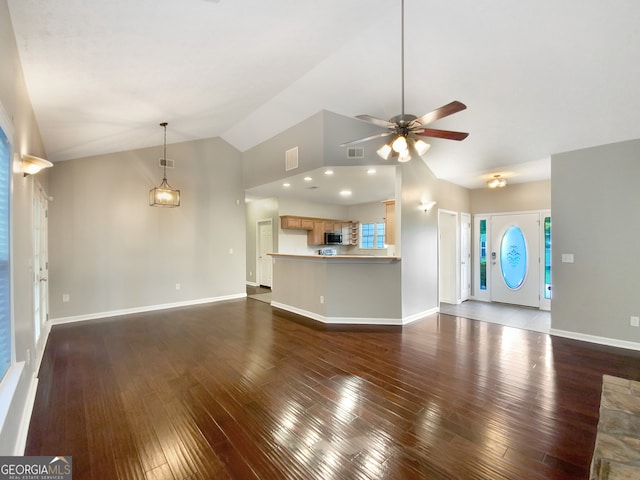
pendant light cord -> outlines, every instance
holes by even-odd
[[[164,129],[164,139],[163,160],[163,168],[164,166],[163,173],[163,180],[165,181],[167,180],[166,175],[167,162],[166,153],[166,128],[168,124],[167,122],[164,122],[160,124]]]
[[[404,101],[405,95],[404,89],[405,79],[405,73],[404,50],[404,0],[401,0],[401,80],[402,86],[401,90],[402,94],[401,111],[403,117],[404,117],[405,109]]]

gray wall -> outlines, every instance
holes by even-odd
[[[52,318],[57,319],[201,300],[245,293],[245,205],[242,185],[240,153],[221,139],[215,138],[167,145],[167,157],[175,160],[175,168],[167,170],[169,184],[181,190],[181,207],[172,209],[156,208],[148,206],[148,190],[161,182],[162,170],[158,165],[162,152],[162,146],[56,163],[50,174],[50,193],[55,199],[50,205],[50,301]],[[62,302],[63,294],[70,294],[70,302]]]
[[[15,357],[17,362],[24,362],[24,368],[10,406],[6,420],[0,433],[0,455],[11,455],[22,452],[15,452],[31,383],[35,375],[36,359],[39,354],[34,340],[32,271],[33,245],[32,238],[33,196],[35,176],[24,177],[16,164],[12,178],[11,210],[12,220],[11,231],[12,297],[14,334],[15,338]],[[0,83],[0,103],[12,125],[13,133],[7,131],[16,154],[28,153],[47,158],[40,136],[24,81],[6,0],[0,0]],[[47,172],[38,175],[38,180],[43,186],[47,187]]]
[[[438,221],[437,208],[445,201],[437,196],[438,188],[438,181],[423,160],[414,159],[407,163],[401,164],[397,171],[402,189],[396,193],[396,219],[400,224],[400,248],[398,252],[402,258],[401,286],[402,290],[402,313],[404,318],[439,307],[438,290],[438,260],[437,225]],[[434,200],[441,204],[427,213],[417,208],[424,200]]]
[[[640,328],[630,326],[630,315],[640,316],[639,276],[640,268],[640,256],[638,248],[640,235],[640,187],[640,140],[636,140],[560,154],[552,156],[553,275],[552,327],[555,329],[632,342],[640,342]],[[574,263],[561,263],[562,253],[574,253]]]
[[[266,141],[248,150],[242,154],[243,181],[246,189],[265,184],[285,177],[291,174],[299,173],[317,168],[323,165],[323,150],[322,146],[323,124],[323,111],[290,128]],[[285,172],[285,151],[298,146],[298,156],[299,168],[290,172]]]

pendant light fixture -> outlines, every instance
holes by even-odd
[[[163,165],[163,178],[161,184],[157,187],[152,188],[149,193],[149,202],[150,206],[159,207],[176,207],[180,206],[180,190],[175,189],[168,184],[166,172],[167,165],[166,146],[166,128],[168,124],[167,122],[159,123],[164,129],[164,143],[163,156],[160,163]]]

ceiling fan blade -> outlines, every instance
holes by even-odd
[[[394,123],[368,115],[357,115],[359,116],[354,117],[364,121],[365,121],[384,128],[393,128],[396,126]]]
[[[461,141],[465,139],[470,133],[444,130],[424,128],[424,129],[415,130],[412,132],[417,135],[438,138]]]
[[[463,110],[467,108],[464,104],[458,101],[454,101],[450,103],[437,109],[418,118],[413,121],[414,122],[421,125],[425,125],[435,121]]]
[[[357,140],[347,142],[340,145],[341,146],[347,146],[362,143],[373,139],[385,137],[393,134],[393,132],[385,132],[377,134],[371,136],[362,138]]]

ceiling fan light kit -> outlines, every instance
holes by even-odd
[[[347,146],[364,142],[378,138],[392,136],[391,142],[385,144],[377,150],[377,154],[386,161],[390,156],[397,157],[398,162],[406,162],[416,155],[420,157],[426,153],[430,146],[418,136],[448,139],[460,141],[467,137],[468,133],[425,128],[426,125],[437,120],[466,109],[466,105],[458,101],[452,102],[418,118],[413,115],[405,114],[404,102],[404,0],[401,0],[401,80],[402,90],[401,94],[402,106],[402,113],[392,118],[388,121],[368,115],[358,115],[356,118],[386,129],[389,131],[345,143],[340,146]]]

